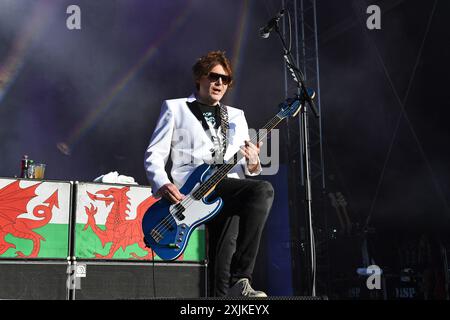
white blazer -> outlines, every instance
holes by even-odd
[[[158,191],[163,185],[171,182],[165,168],[169,155],[172,161],[171,176],[175,185],[180,188],[186,181],[195,168],[204,163],[212,163],[212,153],[214,145],[201,123],[188,107],[187,103],[195,101],[196,97],[192,95],[188,98],[165,100],[162,105],[160,115],[146,151],[144,164],[148,180],[154,192]],[[229,126],[228,139],[228,145],[224,159],[229,160],[249,138],[248,125],[242,110],[227,106]],[[241,158],[240,162],[229,172],[228,177],[237,178],[243,178],[247,175],[251,176],[258,175],[262,170],[260,165],[258,170],[252,174],[248,170],[245,158]]]

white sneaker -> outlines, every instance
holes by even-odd
[[[258,291],[253,289],[250,284],[248,279],[247,278],[243,278],[239,280],[229,289],[228,294],[228,296],[235,297],[241,297],[258,298],[262,298],[267,297],[267,294],[262,291]]]

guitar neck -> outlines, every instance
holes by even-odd
[[[203,197],[225,177],[244,156],[238,151],[226,163],[218,165],[215,171],[207,180],[203,182],[200,186],[193,194],[194,198],[199,199]],[[277,115],[267,122],[265,126],[254,135],[249,141],[253,144],[257,144],[261,140],[265,138],[271,130],[275,128],[283,119],[283,118]]]

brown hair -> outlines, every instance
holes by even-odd
[[[192,68],[194,78],[196,85],[197,91],[199,88],[199,81],[202,76],[206,76],[215,66],[220,64],[232,79],[232,70],[230,61],[227,58],[224,51],[212,51],[199,58]],[[233,84],[233,79],[227,87],[231,88]]]

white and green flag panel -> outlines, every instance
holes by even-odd
[[[71,190],[72,184],[68,182],[57,182],[4,178],[0,178],[0,258],[57,258],[67,259],[69,252],[69,220],[71,204]]]
[[[45,181],[22,179],[0,178],[0,258],[37,258],[66,259],[70,254],[69,247],[71,211],[76,202],[74,233],[74,255],[79,259],[120,259],[159,260],[144,244],[141,226],[142,217],[150,205],[155,201],[149,187],[112,184],[76,183],[76,193],[72,198],[73,186],[71,182]],[[188,246],[179,260],[204,262],[205,258],[205,230],[202,225],[192,233]]]
[[[142,218],[146,211],[155,200],[149,187],[111,184],[79,183],[76,188],[76,207],[75,244],[75,256],[80,259],[129,259],[152,260],[159,260],[158,256],[152,253],[150,249],[146,248],[143,242],[143,236],[141,224]],[[203,226],[196,229],[191,236],[189,243],[184,253],[179,260],[188,261],[205,261],[205,231]]]

